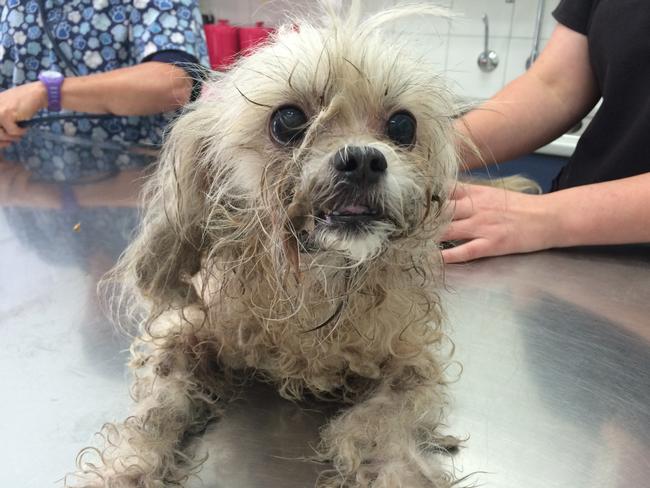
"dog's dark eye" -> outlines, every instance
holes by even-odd
[[[388,120],[386,126],[386,135],[399,146],[407,147],[412,146],[415,140],[416,130],[416,120],[409,112],[401,111],[392,115]]]
[[[277,109],[273,114],[270,123],[270,131],[272,136],[275,141],[282,145],[293,145],[300,142],[307,128],[307,118],[303,111],[299,108],[294,106],[287,106]]]

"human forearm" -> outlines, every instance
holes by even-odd
[[[525,78],[515,80],[482,106],[466,115],[455,124],[463,139],[467,137],[476,148],[472,148],[466,141],[461,141],[461,159],[467,168],[474,168],[509,160],[531,152],[558,137],[573,125],[573,121],[579,117],[565,112],[566,108],[547,91],[547,87],[532,75],[527,74]]]
[[[650,242],[650,172],[641,175],[613,181],[576,187],[540,196],[544,201],[544,205],[552,219],[552,247],[563,247],[583,245],[600,245]]]
[[[184,70],[171,64],[151,61],[127,68],[118,69],[108,72],[79,77],[70,77],[64,81],[62,89],[62,104],[64,109],[90,113],[109,113],[117,115],[149,115],[174,110],[188,102],[191,92],[192,82]]]
[[[563,26],[558,26],[542,55],[526,73],[512,82],[482,106],[457,121],[456,127],[461,135],[459,146],[463,163],[470,168],[507,160],[530,152],[551,141],[563,133],[592,108],[598,99],[598,93],[589,62],[586,37]],[[478,155],[471,149],[471,144],[463,143],[467,138],[477,147]]]

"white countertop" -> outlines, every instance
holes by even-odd
[[[564,134],[559,138],[535,151],[535,153],[555,156],[570,157],[573,153],[581,134]]]

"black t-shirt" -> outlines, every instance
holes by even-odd
[[[553,13],[556,20],[571,29],[587,36],[590,61],[603,101],[601,106],[583,135],[567,165],[557,177],[555,187],[559,189],[628,177],[650,171],[650,0],[562,0]]]

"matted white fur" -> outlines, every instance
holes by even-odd
[[[293,20],[260,49],[242,60],[228,73],[212,80],[201,98],[176,121],[166,140],[159,165],[144,194],[145,213],[138,236],[122,257],[109,282],[117,286],[115,303],[141,319],[132,349],[136,411],[125,421],[102,428],[103,445],[80,453],[77,472],[67,478],[67,486],[150,488],[181,485],[202,464],[189,449],[191,436],[201,433],[209,421],[217,420],[240,379],[252,375],[275,384],[282,396],[298,400],[308,394],[349,404],[323,428],[319,458],[332,464],[318,481],[318,487],[447,488],[457,483],[452,473],[446,472],[437,457],[456,441],[439,433],[445,401],[442,313],[439,295],[443,274],[437,240],[447,220],[441,211],[457,166],[452,125],[453,105],[442,81],[421,59],[411,59],[408,47],[381,27],[403,16],[445,15],[443,9],[415,4],[387,10],[362,21],[357,1],[337,9],[328,1],[314,15]],[[379,183],[356,188],[344,182],[331,167],[334,155],[353,146],[380,151],[387,163]],[[270,137],[269,123],[276,109],[288,105],[299,107],[309,118],[303,138],[295,146],[281,146]],[[381,216],[357,228],[337,227],[323,216],[345,204],[362,204],[379,210]],[[398,146],[386,134],[386,121],[398,111],[409,111],[418,123],[414,145]]]

